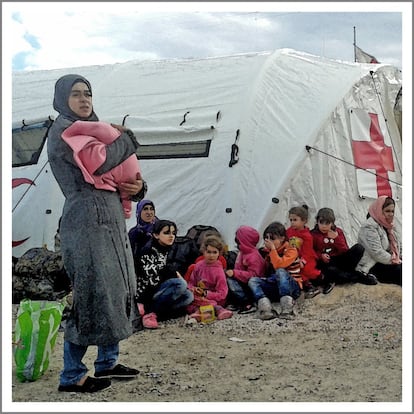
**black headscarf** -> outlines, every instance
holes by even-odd
[[[58,79],[55,85],[55,91],[53,105],[54,109],[61,115],[66,118],[72,121],[80,120],[89,121],[98,121],[98,118],[92,109],[91,115],[87,118],[81,118],[70,109],[68,102],[73,85],[79,82],[85,83],[92,94],[92,89],[90,84],[87,79],[80,75],[72,74],[68,74]]]

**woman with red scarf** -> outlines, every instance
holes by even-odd
[[[401,243],[399,235],[395,230],[394,221],[395,202],[391,197],[385,196],[381,196],[371,204],[368,210],[367,220],[360,228],[357,242],[364,246],[365,252],[357,266],[356,270],[366,274],[374,274],[381,283],[392,283],[402,285],[402,271],[401,248]]]

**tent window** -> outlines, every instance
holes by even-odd
[[[45,143],[48,130],[53,121],[47,120],[42,122],[30,125],[12,129],[12,166],[16,167],[35,164],[37,163]]]
[[[208,140],[187,142],[186,142],[145,145],[140,145],[137,150],[138,159],[157,159],[180,158],[187,158],[208,157],[211,143],[211,139]]]

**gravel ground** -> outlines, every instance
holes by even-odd
[[[256,314],[242,315],[236,314],[230,319],[207,324],[188,324],[184,318],[162,322],[160,329],[140,331],[121,343],[120,363],[138,368],[140,372],[136,379],[127,381],[113,381],[110,388],[94,394],[61,393],[57,391],[59,371],[62,367],[63,332],[59,333],[48,371],[38,381],[22,383],[18,382],[13,367],[12,402],[260,402],[266,403],[285,402],[402,402],[402,299],[400,286],[379,284],[375,286],[355,285],[338,286],[328,295],[321,294],[312,299],[304,300],[298,307],[298,313],[294,319],[259,320]],[[86,355],[85,362],[92,371],[97,348],[91,346]]]

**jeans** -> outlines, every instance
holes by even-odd
[[[75,384],[81,380],[85,376],[88,371],[88,369],[82,360],[88,348],[88,346],[77,345],[68,341],[64,341],[64,367],[60,374],[60,385],[66,386]],[[119,344],[117,344],[102,346],[98,346],[98,354],[94,364],[96,373],[107,369],[110,369],[115,366],[119,355]]]
[[[253,277],[249,280],[248,285],[252,292],[255,301],[258,302],[260,298],[267,297],[273,302],[278,302],[282,296],[290,296],[295,299],[300,296],[300,288],[298,284],[288,271],[282,268],[278,268],[270,277],[265,278],[257,277]]]
[[[187,283],[184,279],[178,278],[173,278],[167,280],[161,284],[157,292],[153,296],[152,301],[149,305],[148,312],[154,312],[157,314],[167,314],[171,311],[176,311],[180,309],[185,309],[194,299],[193,293],[187,288]]]
[[[227,277],[227,283],[229,291],[229,296],[230,302],[235,302],[236,305],[245,305],[249,304],[252,300],[252,295],[247,283],[243,283],[233,277]]]

